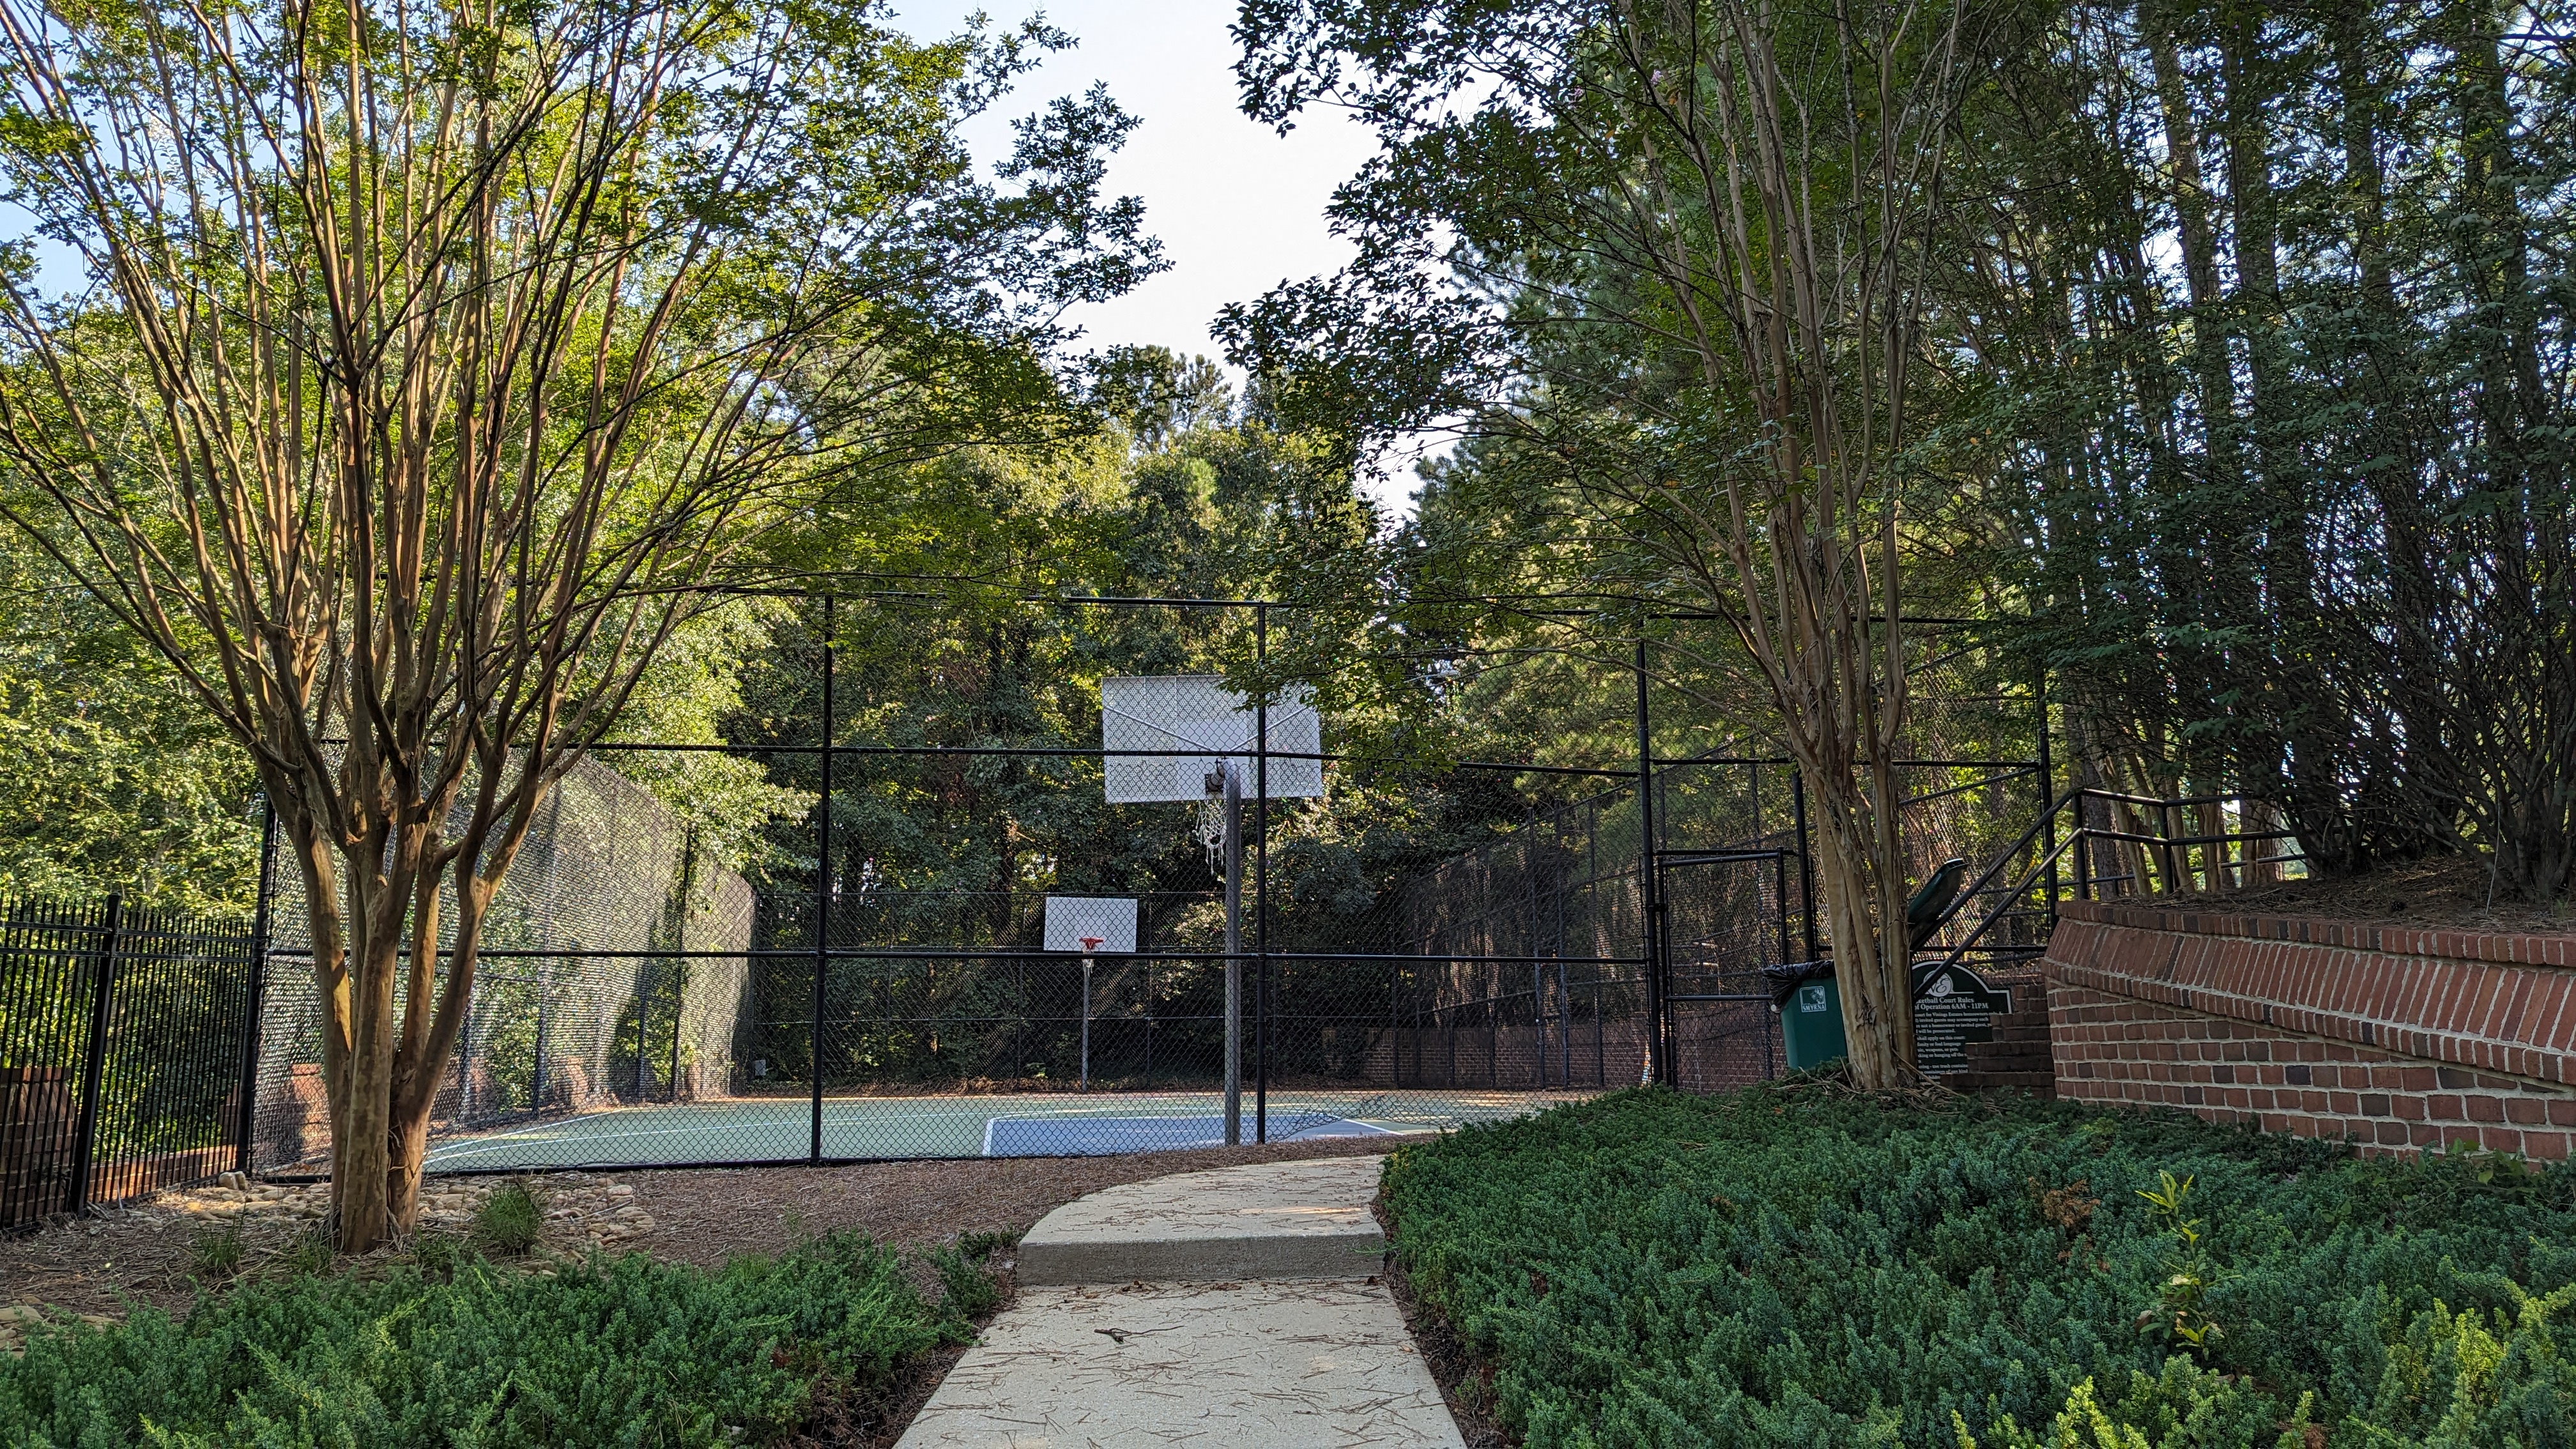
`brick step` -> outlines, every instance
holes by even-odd
[[[1991,1028],[1993,1041],[1997,1043],[2046,1043],[2049,1039],[2049,1031],[2045,1023],[2033,1025],[2012,1025],[1996,1024]]]

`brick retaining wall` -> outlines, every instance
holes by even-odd
[[[2576,1116],[2576,937],[2499,935],[2096,903],[2065,904],[2047,954],[2052,1064],[2059,1097],[2113,1104],[2177,1106],[2213,1120],[2258,1122],[2265,1130],[2346,1139],[2369,1151],[2408,1152],[2458,1141],[2535,1158],[2567,1159]]]

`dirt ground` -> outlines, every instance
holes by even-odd
[[[2359,876],[2297,880],[2257,890],[2195,894],[2170,900],[2147,898],[2137,904],[2216,912],[2329,917],[2372,924],[2556,935],[2576,934],[2576,901],[2524,902],[2493,886],[2482,863],[2459,856],[2438,856],[2419,861],[2387,863]]]
[[[1022,1233],[1053,1207],[1102,1188],[1164,1175],[1243,1163],[1383,1152],[1394,1144],[1379,1137],[1082,1158],[936,1160],[823,1168],[663,1170],[617,1175],[551,1174],[527,1178],[541,1200],[562,1204],[548,1223],[549,1244],[561,1252],[599,1243],[712,1268],[734,1253],[779,1251],[820,1233],[852,1228],[899,1247],[926,1249],[968,1233]],[[208,1234],[237,1228],[248,1267],[291,1252],[320,1220],[317,1191],[201,1189],[166,1195],[0,1239],[0,1320],[19,1304],[76,1314],[119,1314],[138,1301],[181,1312],[195,1295],[193,1243]],[[442,1221],[461,1225],[469,1190],[463,1181],[433,1180],[457,1205]],[[0,1321],[0,1338],[14,1337],[10,1323]]]

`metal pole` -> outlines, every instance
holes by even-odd
[[[1267,675],[1255,699],[1256,729],[1254,930],[1256,958],[1255,1007],[1255,1142],[1267,1143],[1266,1103],[1271,1037],[1267,935],[1266,863],[1268,779],[1267,722]],[[1256,665],[1266,671],[1267,601],[1256,604]]]
[[[1223,809],[1226,817],[1224,847],[1225,869],[1224,895],[1226,960],[1224,974],[1223,1079],[1225,1145],[1238,1145],[1241,1140],[1241,993],[1242,981],[1240,899],[1242,844],[1242,806],[1240,772],[1232,759],[1222,762]]]
[[[253,1168],[257,1071],[261,1046],[261,1019],[264,991],[264,971],[271,926],[272,878],[276,824],[272,800],[262,793],[262,838],[260,874],[256,893],[246,997],[246,1017],[241,1072],[238,1090],[236,1170],[247,1174]]]
[[[2054,806],[2054,779],[2046,669],[2039,672],[2037,691],[2037,761],[2041,786],[2041,807],[2044,812],[2041,848],[2046,858],[2044,889],[2049,919],[2054,923],[2059,891],[2059,870],[2055,856],[2057,841]]]
[[[545,1104],[548,1021],[548,999],[550,991],[550,962],[541,959],[536,965],[533,981],[536,989],[536,1002],[531,1086],[530,1113],[542,1112]]]
[[[1533,959],[1531,966],[1533,981],[1533,1010],[1535,1074],[1537,1088],[1543,1092],[1547,1086],[1546,998],[1544,988],[1544,969],[1541,963]]]
[[[809,1025],[810,1087],[810,1132],[809,1161],[819,1161],[823,1154],[823,1024],[833,872],[832,807],[835,722],[834,714],[835,598],[827,593],[823,601],[823,663],[820,754],[821,791],[817,812],[817,887],[814,917],[814,956]]]
[[[1815,906],[1811,840],[1805,802],[1802,771],[1793,768],[1791,776],[1795,826],[1797,833],[1800,868],[1805,959],[1811,962],[1819,957],[1819,943]]]
[[[2093,841],[2089,836],[2085,796],[2079,791],[2076,796],[2075,855],[2076,894],[2079,899],[2089,901],[2093,899],[2091,875],[2091,856]]]
[[[1093,958],[1086,953],[1082,963],[1082,991],[1079,1090],[1087,1093],[1089,1078],[1088,1064],[1092,1003],[1092,982]]]
[[[1568,1089],[1572,1088],[1572,1057],[1573,1053],[1571,1000],[1566,964],[1559,958],[1556,967],[1556,998],[1559,1028],[1560,1056],[1560,1085]]]
[[[1648,644],[1642,637],[1637,641],[1635,657],[1635,724],[1638,753],[1637,779],[1641,837],[1640,876],[1644,970],[1646,994],[1648,1073],[1655,1080],[1669,1084],[1673,1077],[1666,1031],[1658,869],[1649,708]]]
[[[650,962],[646,962],[637,973],[637,1001],[638,1029],[634,1075],[634,1099],[639,1103],[645,1101],[645,1087],[648,1073],[647,1052]]]
[[[77,1138],[75,1168],[67,1195],[67,1209],[75,1214],[86,1209],[95,1158],[102,1076],[104,1070],[113,977],[118,950],[122,911],[121,894],[111,893],[107,901],[91,1006]]]

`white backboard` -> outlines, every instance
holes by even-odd
[[[1256,793],[1256,713],[1216,675],[1108,677],[1102,681],[1103,746],[1106,751],[1186,751],[1172,755],[1111,753],[1104,757],[1104,782],[1108,803],[1195,802],[1207,798],[1206,777],[1226,760],[1233,760],[1245,797]],[[1268,794],[1273,798],[1320,797],[1323,793],[1320,721],[1307,690],[1295,686],[1267,710]],[[1283,759],[1281,754],[1309,757]]]
[[[1044,950],[1093,954],[1130,954],[1136,950],[1138,923],[1138,902],[1133,898],[1049,896],[1045,899]],[[1086,946],[1085,937],[1098,940],[1097,946]]]

